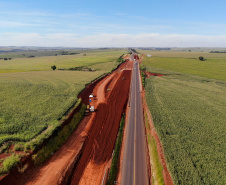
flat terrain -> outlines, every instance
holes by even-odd
[[[110,71],[118,65],[117,60],[122,54],[127,52],[124,50],[104,50],[84,50],[82,51],[77,51],[81,54],[71,55],[49,56],[42,56],[47,54],[46,52],[38,51],[36,52],[37,56],[33,58],[28,58],[19,53],[0,53],[0,57],[12,57],[13,59],[9,60],[0,59],[0,128],[0,147],[5,142],[12,141],[23,145],[49,128],[53,129],[60,124],[58,120],[62,118],[69,108],[75,104],[78,100],[77,96],[80,91],[84,88],[86,84],[105,73]],[[96,70],[94,71],[63,71],[57,70],[53,71],[51,68],[52,65],[65,69],[80,66],[87,66]],[[1,153],[10,149],[3,146],[5,149],[4,151],[0,148]],[[1,162],[7,155],[1,154]],[[17,56],[19,58],[13,58]]]
[[[153,56],[151,57],[145,57],[143,60],[143,64],[151,67],[163,69],[173,71],[189,74],[205,77],[207,78],[221,80],[226,81],[226,63],[225,61],[226,57],[226,53],[213,53],[203,52],[175,51],[145,51],[146,54],[150,54]],[[205,60],[204,61],[200,61],[198,57],[203,56]]]
[[[27,51],[24,57],[22,53],[18,54],[18,52],[10,53],[0,53],[0,67],[0,73],[20,72],[35,71],[50,71],[52,65],[56,65],[56,67],[62,69],[75,67],[82,66],[88,66],[97,69],[102,70],[101,65],[96,68],[95,64],[101,64],[108,63],[108,67],[103,70],[109,71],[113,68],[115,63],[112,61],[116,61],[117,58],[127,51],[123,50],[103,50],[105,51],[99,50],[85,50],[81,51],[79,50],[77,51],[71,51],[68,53],[80,53],[73,55],[59,55],[55,56],[53,51],[42,51],[32,52]],[[12,60],[2,60],[6,57],[12,57]],[[29,56],[35,56],[31,58]],[[60,53],[56,51],[55,53]],[[15,54],[15,59],[14,57]]]
[[[146,81],[146,95],[147,103],[152,114],[156,130],[159,135],[164,148],[165,155],[169,169],[175,184],[225,184],[225,158],[226,148],[225,144],[226,96],[226,90],[225,73],[226,65],[224,56],[210,58],[202,62],[197,59],[187,59],[182,57],[184,52],[178,54],[171,51],[164,51],[159,53],[153,52],[156,57],[144,58],[144,63],[148,71],[156,73],[161,73],[167,75],[162,77],[154,76],[150,76]],[[204,67],[197,70],[197,64],[201,62]],[[190,55],[194,55],[199,56],[200,54],[191,52]],[[174,59],[175,55],[179,57]],[[204,64],[209,61],[208,65]],[[213,71],[214,68],[218,71]],[[204,52],[202,55],[205,56]]]

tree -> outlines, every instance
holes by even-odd
[[[50,67],[54,70],[56,69],[56,66],[54,65]]]
[[[204,57],[200,56],[199,59],[200,61],[204,61]]]

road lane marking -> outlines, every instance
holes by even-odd
[[[135,103],[135,111],[134,115],[135,119],[134,126],[134,178],[133,185],[136,185],[136,72],[134,74],[135,79],[134,83],[135,81],[134,85],[135,85],[134,87],[135,91],[135,95],[134,99]]]

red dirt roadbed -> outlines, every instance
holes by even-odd
[[[97,113],[94,119],[92,127],[90,131],[89,136],[85,144],[84,150],[78,165],[75,171],[71,184],[101,184],[101,183],[106,165],[110,159],[112,154],[118,130],[122,112],[126,102],[128,98],[131,76],[131,70],[124,70],[121,74],[112,91],[106,103],[100,104],[97,109]]]

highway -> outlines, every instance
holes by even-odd
[[[139,65],[137,61],[135,61],[134,64],[132,79],[131,86],[130,100],[129,104],[130,108],[129,110],[128,121],[126,125],[125,134],[125,143],[122,166],[122,178],[120,184],[125,185],[148,185],[149,183],[147,162],[147,153],[146,140],[144,124],[143,117],[142,104],[141,93],[140,95],[141,87],[139,73]],[[133,54],[132,57],[133,59]]]

